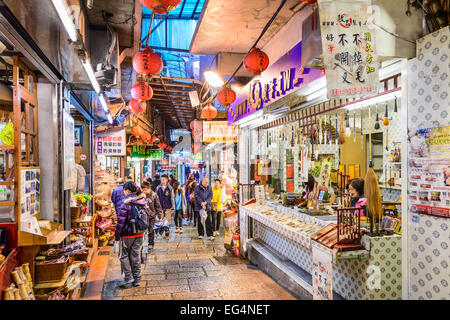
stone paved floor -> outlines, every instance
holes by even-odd
[[[223,237],[217,237],[214,242],[197,239],[197,232],[191,227],[185,226],[183,234],[175,234],[172,228],[169,240],[157,237],[153,254],[149,255],[146,264],[142,266],[142,278],[140,287],[120,290],[117,285],[121,280],[120,263],[116,254],[111,253],[102,296],[103,300],[154,300],[178,299],[195,300],[233,300],[272,299],[292,300],[296,299],[267,275],[252,265],[246,260],[235,257],[225,251],[223,244]]]

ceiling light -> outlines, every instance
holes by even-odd
[[[112,117],[110,113],[108,113],[107,116],[107,118],[110,124],[114,123],[113,122],[113,121]]]
[[[77,31],[74,23],[72,19],[67,10],[68,9],[65,4],[65,0],[52,0],[52,2],[69,36],[71,40],[71,41],[76,42],[77,40]]]
[[[106,113],[109,113],[109,108],[104,96],[103,95],[99,95],[99,99],[101,104],[103,108]]]
[[[226,83],[224,81],[215,71],[211,70],[206,70],[204,73],[205,78],[208,83],[213,87],[217,88],[222,86]]]
[[[82,63],[85,70],[96,93],[100,93],[100,86],[96,78],[90,62],[87,58],[83,63]]]

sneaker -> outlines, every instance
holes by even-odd
[[[183,228],[180,228],[180,231],[178,232],[183,233]]]
[[[134,286],[132,287],[136,287],[140,286],[140,281],[134,281],[132,285]]]
[[[151,245],[149,245],[147,251],[149,253],[153,251],[153,246]]]
[[[119,287],[122,289],[127,289],[131,288],[134,281],[135,280],[124,280],[120,285],[119,283]]]
[[[214,236],[211,236],[207,238],[208,240],[213,241],[215,240]]]
[[[176,228],[176,229],[175,233],[179,233],[179,228]]]
[[[200,235],[199,237],[198,235],[198,239],[203,239],[203,236]]]

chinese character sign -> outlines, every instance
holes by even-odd
[[[126,150],[125,131],[123,128],[122,130],[103,133],[97,134],[95,138],[95,146],[97,155],[113,156],[126,156]]]
[[[327,82],[327,99],[342,98],[354,98],[378,95],[379,73],[379,67],[375,44],[375,34],[371,20],[370,1],[338,1],[320,0],[319,5],[320,25],[321,29],[323,53]]]
[[[317,244],[312,243],[312,269],[313,291],[313,300],[333,300],[332,277],[333,279],[332,257],[329,253],[321,248]]]
[[[132,158],[139,158],[151,160],[162,160],[164,155],[164,153],[162,149],[151,149],[150,147],[142,145],[135,145],[131,146],[131,153],[130,153]]]
[[[237,142],[238,131],[238,127],[235,125],[231,125],[229,126],[227,121],[203,121],[203,142],[207,143],[218,142]]]

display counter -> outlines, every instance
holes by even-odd
[[[255,203],[240,207],[240,220],[242,248],[247,251],[247,239],[255,239],[267,246],[279,256],[293,263],[307,273],[305,281],[310,284],[306,290],[312,294],[313,268],[313,252],[319,251],[331,260],[332,276],[331,282],[333,291],[343,298],[350,300],[401,299],[401,235],[374,237],[362,236],[361,241],[364,249],[339,252],[324,246],[315,241],[311,240],[311,235],[329,224],[335,224],[336,220],[331,216],[311,216],[301,212],[302,210],[288,208],[273,202],[266,201],[262,204]]]

